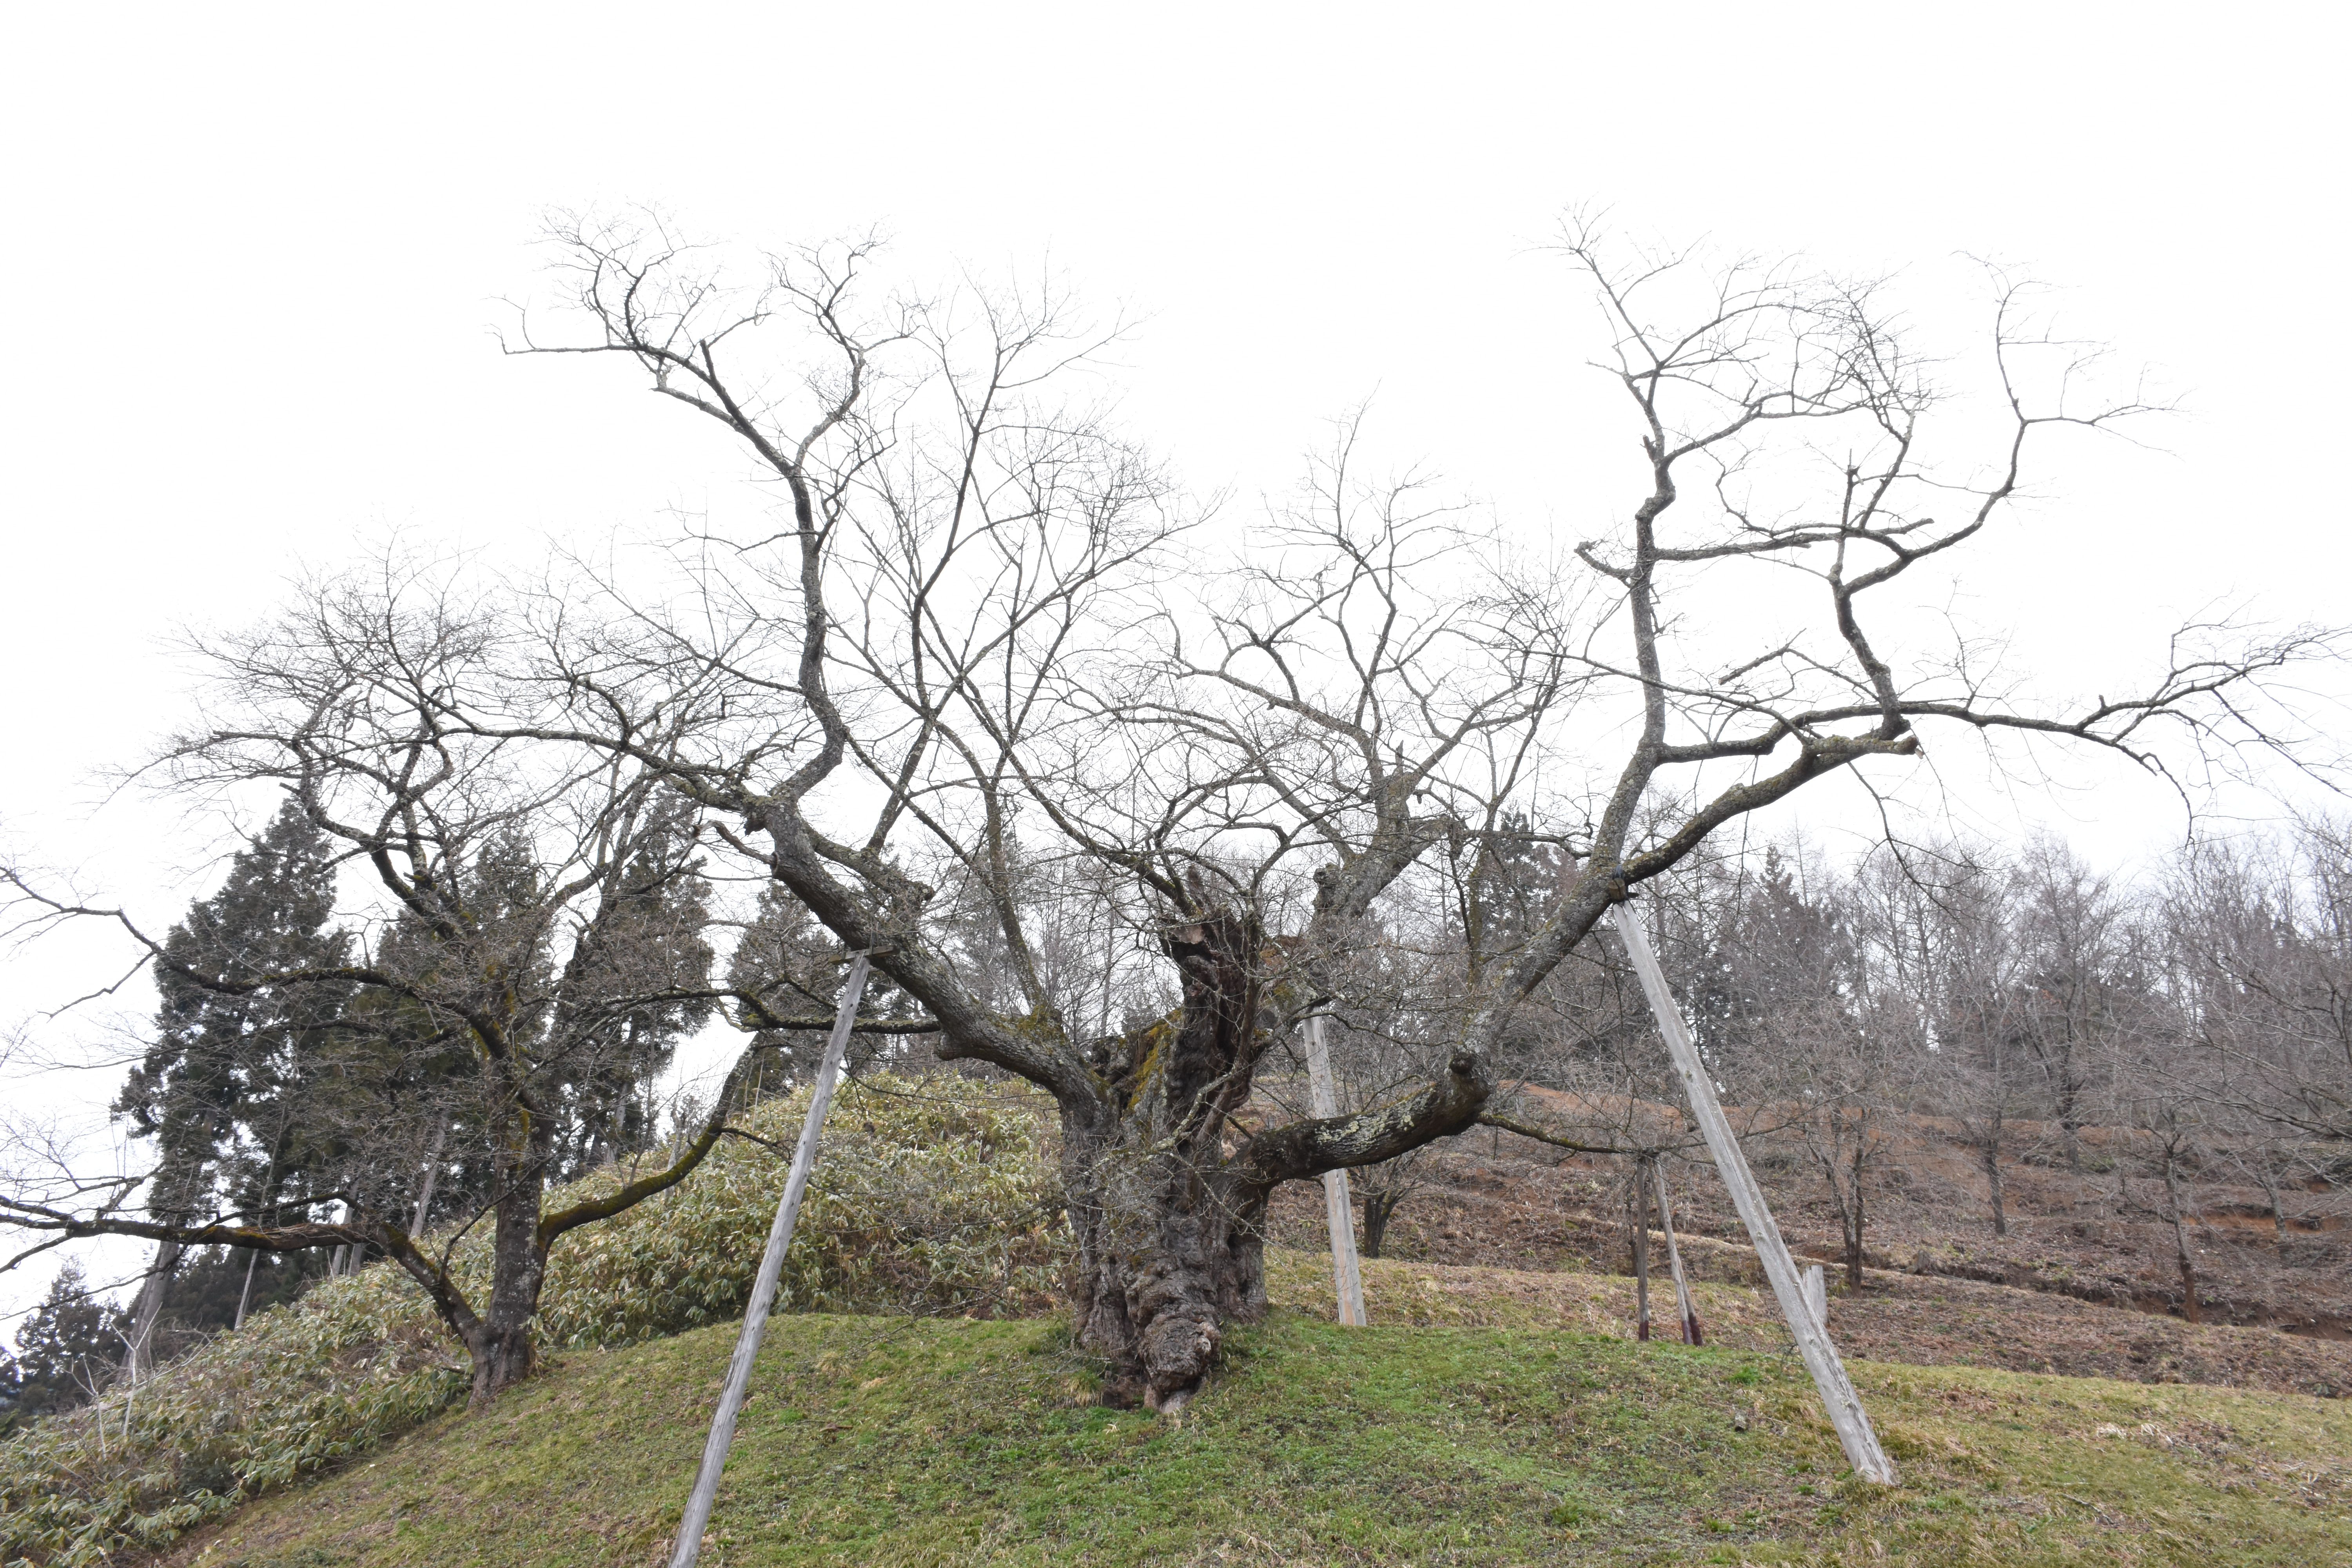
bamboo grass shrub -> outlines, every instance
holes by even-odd
[[[413,1282],[381,1264],[353,1278],[325,1281],[291,1306],[262,1313],[131,1389],[112,1389],[91,1406],[40,1422],[0,1446],[0,1563],[64,1568],[103,1563],[122,1550],[153,1550],[262,1491],[334,1465],[466,1398],[467,1364]],[[881,1078],[845,1086],[836,1101],[783,1278],[779,1310],[1014,1315],[1039,1311],[1055,1298],[1070,1257],[1044,1099],[1031,1091]],[[542,1348],[552,1352],[632,1343],[737,1317],[744,1308],[806,1103],[793,1094],[758,1106],[741,1125],[772,1146],[730,1137],[690,1183],[556,1245],[537,1324]],[[457,1242],[457,1269],[468,1291],[487,1283],[487,1237],[472,1233]],[[607,1172],[579,1184],[582,1196],[622,1174]]]

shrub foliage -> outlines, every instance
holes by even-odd
[[[465,1361],[416,1287],[396,1269],[378,1265],[255,1318],[131,1389],[118,1387],[87,1408],[40,1422],[0,1447],[0,1561],[62,1568],[98,1563],[122,1549],[153,1549],[259,1492],[332,1465],[464,1399],[470,1377]],[[784,1272],[778,1310],[1009,1315],[1040,1310],[1059,1289],[1069,1253],[1045,1103],[1036,1094],[877,1077],[840,1093]],[[635,1342],[740,1316],[745,1305],[806,1105],[798,1093],[764,1102],[741,1121],[752,1139],[729,1139],[689,1184],[557,1244],[537,1324],[543,1349],[556,1351]],[[487,1286],[487,1239],[470,1232],[454,1242],[465,1289]],[[584,1179],[580,1195],[621,1175],[608,1171]]]

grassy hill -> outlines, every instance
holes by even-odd
[[[1337,1331],[1319,1209],[1279,1205],[1268,1269],[1276,1319],[1232,1335],[1226,1369],[1178,1427],[1095,1407],[1091,1371],[1045,1311],[1058,1258],[1047,1125],[1018,1098],[974,1104],[851,1085],[787,1274],[796,1305],[833,1309],[776,1322],[706,1563],[2264,1563],[2352,1565],[2352,1406],[2323,1395],[2352,1387],[2352,1342],[2117,1310],[2008,1269],[2020,1284],[1882,1271],[1829,1311],[1906,1480],[1895,1492],[1853,1489],[1746,1247],[1695,1227],[1684,1237],[1710,1348],[1629,1342],[1633,1281],[1607,1272],[1622,1242],[1596,1173],[1512,1158],[1491,1142],[1443,1153],[1400,1238],[1409,1255],[1367,1263],[1373,1331]],[[379,1267],[223,1336],[153,1382],[0,1445],[0,1558],[119,1565],[169,1540],[164,1563],[306,1568],[344,1563],[635,1564],[662,1561],[783,1168],[755,1143],[729,1151],[698,1183],[560,1250],[541,1326],[551,1369],[478,1421],[449,1409],[464,1373],[411,1287]],[[757,1113],[785,1127],[799,1108],[777,1100]],[[1706,1186],[1693,1178],[1685,1208],[1706,1219]],[[2321,1262],[2276,1246],[2278,1270]]]
[[[1644,1345],[1570,1328],[1613,1281],[1555,1275],[1519,1289],[1375,1265],[1375,1313],[1439,1324],[1348,1331],[1293,1309],[1231,1335],[1226,1369],[1178,1426],[1093,1405],[1091,1374],[1057,1322],[800,1315],[773,1322],[703,1561],[711,1564],[1793,1563],[2352,1564],[2352,1405],[2295,1395],[1861,1362],[1854,1371],[1905,1482],[1888,1492],[1853,1484],[1795,1359],[1769,1350]],[[572,1352],[485,1417],[445,1414],[333,1475],[261,1500],[182,1543],[162,1562],[219,1568],[329,1568],[335,1564],[635,1565],[656,1562],[676,1520],[734,1331],[724,1325],[624,1350]],[[1313,1259],[1279,1260],[1292,1290],[1307,1286]]]

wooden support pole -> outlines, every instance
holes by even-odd
[[[1748,1166],[1665,980],[1638,912],[1622,902],[1612,909],[1613,923],[1630,956],[1700,1129],[1747,1230],[1853,1471],[1867,1481],[1892,1485],[1896,1477],[1834,1347],[1807,1301],[1792,1258]]]
[[[868,957],[860,952],[853,957],[782,1199],[773,1220],[743,1323],[674,1548],[670,1568],[694,1568],[763,1334],[817,1151],[822,1126],[834,1093],[867,973]]]
[[[1321,1176],[1327,1197],[1327,1213],[1340,1323],[1345,1326],[1366,1327],[1367,1319],[1346,1173],[1336,1169]],[[1320,1120],[1339,1114],[1325,1036],[1325,1016],[1319,1013],[1309,1016],[1305,1023],[1311,1114]]]
[[[1802,1270],[1802,1278],[1807,1302],[1815,1318],[1826,1331],[1826,1308],[1827,1293],[1824,1268],[1819,1264],[1811,1264]]]
[[[1694,1346],[1703,1344],[1701,1328],[1679,1257],[1663,1162],[1654,1158],[1651,1163],[1668,1258],[1681,1319],[1684,1342]]]

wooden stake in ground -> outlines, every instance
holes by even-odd
[[[1365,1326],[1367,1321],[1346,1172],[1335,1169],[1323,1174],[1339,1322],[1346,1326]],[[1325,1016],[1317,1013],[1305,1021],[1311,1114],[1319,1120],[1339,1115],[1325,1034]]]
[[[1853,1470],[1865,1480],[1890,1485],[1896,1479],[1833,1344],[1809,1306],[1792,1258],[1746,1161],[1664,976],[1637,911],[1622,902],[1612,910],[1613,922],[1629,953],[1701,1131],[1760,1260]]]
[[[1667,1186],[1662,1162],[1653,1158],[1651,1163],[1657,1196],[1660,1218],[1682,1323],[1684,1343],[1696,1346],[1704,1343],[1700,1324],[1679,1258]]]
[[[787,1253],[818,1147],[822,1126],[835,1088],[867,972],[868,957],[861,952],[854,956],[841,993],[835,1021],[813,1089],[811,1100],[784,1192],[771,1229],[742,1327],[676,1542],[670,1568],[694,1568]]]

